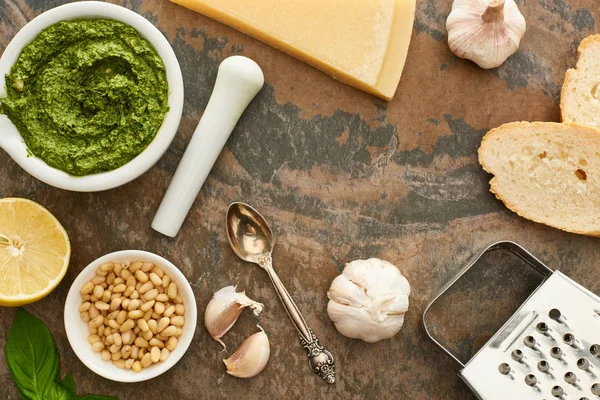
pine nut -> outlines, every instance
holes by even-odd
[[[179,337],[179,336],[183,335],[183,329],[179,328],[177,328],[176,331],[175,336]]]
[[[140,309],[145,312],[152,309],[153,305],[155,304],[155,300],[152,300],[148,301],[143,304],[142,305]]]
[[[166,336],[161,335],[163,334],[159,334],[155,336],[157,337],[156,338],[164,342],[168,340],[168,337]]]
[[[121,325],[115,320],[111,320],[113,319],[109,320],[108,325],[112,328],[117,330],[120,329]]]
[[[121,354],[120,352],[114,352],[116,353],[111,353],[111,359],[114,361],[122,359]]]
[[[121,277],[126,280],[133,276],[133,274],[128,270],[122,270],[121,274],[120,272],[120,277]]]
[[[82,301],[90,301],[91,297],[89,294],[83,294],[82,296],[81,294]]]
[[[154,288],[146,292],[144,295],[145,300],[148,301],[155,299],[156,297],[159,293],[158,289]]]
[[[131,299],[138,299],[140,296],[138,292],[136,291],[138,290],[133,290],[133,291],[130,296]]]
[[[141,282],[144,283],[148,282],[149,278],[147,274],[140,270],[138,270],[135,274],[136,279]]]
[[[102,350],[101,354],[101,358],[105,361],[109,361],[111,359],[111,355],[110,351],[106,350]]]
[[[92,292],[94,288],[94,284],[90,281],[89,281],[81,288],[80,292],[83,296]]]
[[[149,367],[152,363],[151,353],[146,353],[142,358],[141,362],[141,366],[144,368],[145,368]]]
[[[114,345],[114,338],[111,333],[111,335],[110,335],[106,337],[106,341],[107,343],[112,345],[113,343]]]
[[[138,319],[143,317],[144,316],[144,312],[140,310],[132,310],[134,311],[129,311],[128,316],[131,319]]]
[[[121,334],[123,344],[127,344],[128,345],[132,343],[133,342],[132,338],[133,338],[131,331],[128,331]]]
[[[158,275],[158,276],[162,278],[165,275],[163,270],[159,267],[158,266],[154,266],[153,270],[152,268],[152,272],[153,272]]]
[[[92,294],[90,298],[90,302],[92,302],[92,303],[97,301],[98,299],[98,297],[93,294]]]
[[[96,301],[94,305],[99,310],[109,310],[110,307],[109,304],[106,303],[101,301]]]
[[[177,285],[175,282],[171,282],[168,287],[167,290],[167,294],[170,299],[174,299],[176,298],[178,294],[178,290]]]
[[[148,341],[152,339],[153,337],[153,333],[149,330],[147,331],[142,333],[142,337],[146,340]]]
[[[161,349],[160,357],[159,361],[161,362],[164,362],[169,356],[170,355],[170,351],[166,348]]]
[[[104,276],[95,275],[91,280],[91,281],[94,285],[98,285],[104,283],[106,283],[106,277]]]
[[[157,312],[152,312],[152,316],[151,314],[152,319],[158,320],[162,317],[161,314],[155,313]]]
[[[97,315],[96,317],[92,319],[89,323],[89,325],[95,328],[100,327],[98,326],[102,325],[104,318],[102,315]]]
[[[96,285],[93,290],[93,294],[98,298],[101,298],[104,292],[104,288],[102,286],[98,285]]]
[[[148,325],[150,330],[153,334],[156,334],[157,332],[157,327],[158,325],[156,320],[152,320],[152,319],[148,321]]]
[[[91,344],[93,344],[99,341],[100,341],[100,337],[96,334],[93,334],[88,336],[88,342]]]
[[[157,347],[152,347],[150,354],[151,354],[151,361],[154,363],[156,363],[160,361],[160,349]]]
[[[121,369],[124,369],[125,367],[125,360],[119,359],[115,360],[113,360],[113,364],[117,367]]]
[[[130,271],[133,273],[135,273],[139,270],[140,270],[143,264],[142,262],[138,261],[131,263],[128,269]]]
[[[140,307],[141,303],[138,299],[133,299],[135,300],[131,300],[127,308],[130,311],[138,309]]]
[[[137,337],[135,340],[135,345],[140,348],[144,348],[148,347],[148,341],[146,340],[142,337]]]
[[[163,293],[159,294],[158,294],[156,298],[156,301],[159,301],[164,303],[169,301],[169,298],[167,294]]]
[[[97,333],[100,337],[104,336],[105,329],[105,325],[100,325],[102,326],[98,327]]]
[[[121,348],[121,354],[122,358],[127,359],[129,358],[132,352],[132,347],[128,345],[126,345]]]
[[[105,263],[100,266],[100,270],[107,272],[112,271],[114,270],[115,264],[112,262],[107,262],[109,263]]]
[[[104,336],[108,336],[112,334],[114,329],[115,328],[113,328],[109,326],[104,329]]]
[[[135,287],[134,285],[128,286],[130,285],[127,285],[126,290],[123,292],[123,296],[128,297],[132,296],[130,295],[135,291]]]
[[[132,364],[132,369],[136,372],[141,372],[142,368],[140,361],[134,361],[133,366]]]
[[[89,302],[85,302],[80,305],[79,310],[81,313],[85,312],[89,310],[91,306],[91,303]]]
[[[124,332],[131,330],[135,325],[134,321],[131,319],[127,319],[121,326],[119,330],[123,333]]]
[[[177,327],[180,327],[184,325],[185,320],[183,316],[174,316],[176,317],[171,317],[170,321],[171,325],[173,325]]]
[[[164,317],[159,320],[157,325],[156,332],[158,333],[162,332],[165,328],[169,326],[170,322],[170,320],[168,317]]]
[[[124,323],[127,317],[127,312],[124,310],[120,310],[116,318],[116,322],[120,324],[120,325]]]
[[[176,347],[178,343],[178,339],[176,337],[172,336],[173,337],[169,337],[166,343],[165,348],[169,350],[169,351],[173,351]]]
[[[133,359],[127,359],[124,364],[125,369],[132,369],[132,368],[134,361]]]
[[[122,346],[115,343],[111,345],[109,349],[111,353],[120,353],[121,348]],[[114,340],[114,335],[113,337],[113,342]]]
[[[161,315],[163,314],[165,310],[165,306],[164,303],[160,302],[156,302],[154,306],[154,311],[159,314]]]
[[[126,287],[124,283],[123,283],[116,285],[112,291],[112,292],[117,293],[121,293],[125,291],[126,289]]]
[[[149,278],[153,283],[156,286],[162,286],[163,282],[163,281],[156,273],[152,272],[151,272],[149,276]]]
[[[91,345],[93,346],[92,347],[93,351],[97,352],[101,352],[105,347],[104,343],[101,342],[101,341],[97,341]]]
[[[98,268],[96,271],[96,274],[100,276],[105,276],[109,273],[106,271],[102,271],[102,270]]]
[[[97,334],[98,330],[98,328],[92,325],[91,326],[91,322],[92,321],[88,322],[88,329],[89,333],[93,334]]]
[[[173,301],[176,304],[183,304],[183,298],[178,294]]]
[[[112,295],[110,291],[106,290],[105,290],[102,295],[101,300],[106,303],[108,303],[111,299],[111,295]]]
[[[89,312],[85,311],[87,312],[84,312],[80,313],[81,319],[85,322],[89,322],[91,318],[90,317]]]
[[[105,280],[108,285],[112,285],[114,281],[116,278],[115,273],[111,272],[105,277]]]
[[[171,325],[164,329],[161,333],[161,335],[167,337],[176,335],[178,331],[177,332],[177,327]]]
[[[137,359],[138,357],[139,347],[135,345],[134,345],[132,346],[131,347],[131,353],[130,357],[134,359]]]
[[[172,305],[167,308],[163,314],[166,317],[171,317],[172,315],[175,311],[175,306]]]
[[[176,304],[175,307],[175,314],[179,316],[183,316],[185,313],[185,309],[183,305],[184,304]]]
[[[142,264],[142,271],[147,272],[151,271],[153,269],[154,265],[152,263],[146,262]]]
[[[120,297],[115,297],[117,298],[112,299],[110,306],[110,310],[113,311],[117,310],[121,305],[121,303],[122,301]]]
[[[162,282],[161,286],[166,289],[170,283],[171,281],[171,277],[165,274],[162,278]]]
[[[148,322],[143,319],[138,319],[137,324],[141,330],[141,331],[146,332],[149,330]]]
[[[115,332],[113,335],[112,334],[114,344],[120,346],[123,344],[121,335],[120,334]]]
[[[137,282],[135,277],[133,276],[127,277],[125,283],[127,287],[133,286],[135,290],[135,285]]]
[[[123,284],[125,283],[125,280],[121,277],[116,277],[113,283],[113,285],[118,286],[116,285]]]
[[[147,310],[143,318],[144,319],[147,321],[151,320],[152,310]]]
[[[151,338],[149,341],[149,345],[154,347],[158,347],[160,349],[164,348],[165,345],[163,341],[159,339],[155,338]]]

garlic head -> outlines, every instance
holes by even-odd
[[[514,0],[455,0],[452,6],[452,10],[447,19],[446,25],[448,34],[448,44],[453,53],[459,57],[471,60],[482,68],[487,69],[498,67],[510,56],[515,53],[526,30],[526,23]]]
[[[223,360],[227,368],[227,373],[233,376],[241,378],[250,378],[255,376],[261,372],[267,365],[270,355],[270,344],[267,336],[261,327],[261,331],[254,334],[247,338],[235,352],[229,357]]]
[[[329,301],[327,309],[328,315],[340,333],[350,338],[356,338],[371,343],[392,337],[400,330],[404,322],[404,316],[408,309],[409,303],[410,285],[399,269],[390,263],[376,258],[365,260],[356,260],[346,264],[342,274],[334,279],[328,292]]]
[[[258,316],[263,309],[263,304],[256,302],[245,295],[245,292],[236,292],[236,287],[232,286],[227,286],[214,293],[213,297],[207,306],[204,318],[205,325],[212,337],[226,348],[225,344],[220,340],[231,328],[237,320],[243,309],[249,307],[254,310],[254,314]]]

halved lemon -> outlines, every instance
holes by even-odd
[[[0,306],[17,306],[34,302],[41,299],[50,293],[60,282],[67,271],[71,251],[69,239],[65,230],[58,220],[44,207],[30,200],[18,198],[5,198],[0,200]]]

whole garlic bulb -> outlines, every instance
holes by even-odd
[[[347,264],[341,274],[334,279],[328,292],[329,301],[327,309],[328,314],[340,333],[350,338],[356,338],[371,343],[392,337],[400,330],[404,322],[404,316],[408,309],[409,303],[410,285],[406,278],[401,274],[400,270],[390,263],[376,258],[365,260],[357,260]]]
[[[471,60],[482,68],[487,69],[498,67],[511,55],[516,52],[526,29],[526,23],[514,0],[455,0],[452,6],[452,10],[447,19],[446,25],[448,33],[448,44],[453,53],[459,57]]]

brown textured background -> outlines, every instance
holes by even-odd
[[[0,151],[0,196],[21,196],[40,202],[56,215],[70,234],[73,250],[70,270],[61,285],[46,299],[25,307],[49,325],[60,350],[62,373],[73,372],[79,393],[113,394],[123,399],[163,398],[176,399],[217,398],[324,398],[475,399],[457,376],[455,365],[426,339],[419,319],[426,303],[469,258],[489,244],[502,238],[518,241],[553,268],[558,268],[594,291],[600,293],[599,240],[570,234],[524,220],[505,209],[488,191],[489,176],[477,165],[476,151],[482,135],[490,128],[515,120],[559,120],[559,92],[565,70],[575,64],[577,46],[583,37],[596,32],[600,11],[596,0],[516,0],[529,25],[519,51],[498,69],[486,71],[452,55],[446,43],[445,20],[451,8],[451,0],[419,0],[407,63],[395,99],[389,104],[344,85],[290,57],[221,24],[163,0],[114,1],[143,15],[157,26],[170,41],[181,64],[185,85],[185,107],[180,129],[168,152],[148,173],[121,188],[96,194],[72,193],[52,188],[32,178]],[[67,290],[79,271],[96,257],[120,249],[144,249],[163,255],[179,266],[194,287],[200,316],[214,291],[233,283],[267,306],[259,321],[271,339],[272,355],[267,370],[252,380],[233,379],[225,374],[219,345],[207,335],[201,318],[190,351],[172,370],[157,379],[136,385],[110,382],[89,371],[75,356],[66,339],[61,313]],[[205,185],[177,239],[169,239],[151,230],[150,221],[208,100],[220,60],[235,53],[251,57],[263,67],[267,84],[245,113]],[[370,257],[388,259],[403,271],[412,284],[411,306],[404,329],[393,339],[370,345],[340,336],[326,316],[326,289],[347,261]],[[243,199],[258,208],[273,225],[278,240],[274,256],[276,268],[322,343],[336,355],[339,382],[329,387],[308,372],[304,353],[264,271],[236,259],[226,241],[223,219],[228,203]],[[510,272],[493,273],[493,262],[482,273],[474,274],[471,287],[459,290],[434,321],[434,330],[468,353],[485,342],[515,305],[514,297],[493,283],[487,300],[478,301],[482,313],[467,312],[477,289],[498,279],[511,291],[522,279]],[[66,2],[59,0],[1,0],[0,5],[0,53],[23,25],[45,10]],[[4,341],[15,310],[0,308],[0,398],[18,398],[4,359]],[[253,330],[254,319],[248,313],[225,339],[232,350]],[[481,322],[488,316],[497,321]]]

